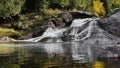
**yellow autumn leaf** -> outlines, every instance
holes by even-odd
[[[101,0],[96,0],[94,1],[93,2],[93,9],[94,13],[97,17],[101,17],[105,16],[106,12],[102,2],[99,1]]]

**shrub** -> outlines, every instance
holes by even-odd
[[[101,17],[105,16],[106,14],[106,12],[102,2],[99,1],[101,0],[94,0],[93,3],[93,11],[96,16]]]
[[[14,37],[18,36],[16,37],[21,36],[21,34],[13,29],[5,28],[1,28],[0,26],[0,36],[5,36]]]
[[[3,18],[8,17],[14,16],[20,13],[21,11],[21,9],[24,3],[24,0],[0,0],[0,17],[5,17]]]
[[[112,0],[112,1],[113,6],[111,7],[116,8],[120,8],[120,0]]]
[[[45,18],[45,16],[49,18],[57,16],[58,14],[63,12],[63,11],[56,9],[55,10],[51,9],[41,9],[40,11],[40,15],[44,16]]]

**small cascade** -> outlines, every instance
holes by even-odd
[[[95,21],[97,18],[93,19],[94,18],[88,18],[84,19],[78,19],[74,20],[70,27],[70,29],[63,33],[65,34],[62,36],[67,37],[71,38],[68,40],[77,41],[82,41],[90,37],[93,31],[93,28],[97,26],[96,24],[98,23]]]
[[[47,29],[43,34],[43,35],[38,37],[25,40],[14,40],[12,41],[19,42],[37,42],[44,41],[44,39],[49,39],[45,42],[61,42],[63,41],[59,38],[62,37],[63,33],[67,28],[47,28]]]
[[[62,36],[68,35],[66,36],[70,36],[72,41],[78,41],[83,40],[89,37],[90,37],[90,36],[92,32],[93,26],[95,26],[95,22],[96,23],[93,18],[87,18],[85,19],[77,19],[73,21],[70,27],[62,28],[47,28],[45,32],[40,36],[38,37],[25,40],[14,40],[12,41],[19,42],[38,42],[42,41],[47,42],[62,42],[61,38],[65,38]],[[47,41],[44,39],[49,39]],[[68,32],[70,33],[65,33]]]

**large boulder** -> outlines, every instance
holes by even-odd
[[[96,16],[92,13],[87,12],[83,11],[80,11],[76,12],[72,12],[62,13],[57,16],[61,18],[62,18],[64,23],[65,23],[65,26],[70,26],[73,20],[76,19],[90,18],[91,18]]]
[[[116,11],[114,12],[108,16],[104,18],[98,20],[99,24],[101,27],[102,28],[112,34],[117,35],[115,36],[120,36],[120,9],[116,9],[118,10],[114,10]]]

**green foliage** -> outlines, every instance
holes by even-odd
[[[55,6],[59,5],[63,8],[61,9],[66,9],[64,10],[69,9],[75,9],[73,8],[83,10],[89,10],[90,9],[91,11],[92,4],[92,0],[37,0],[36,4],[37,2],[36,6],[37,4],[37,8],[38,6],[41,7],[42,6],[44,8],[48,8],[50,4],[51,5],[55,4],[57,4],[53,6]],[[69,8],[66,8],[67,7]]]
[[[82,11],[82,9],[86,9],[87,6],[90,2],[90,0],[70,0],[71,5],[73,5],[73,7],[77,9],[78,8],[80,8]]]
[[[49,7],[48,6],[53,4],[57,4],[61,6],[63,9],[65,6],[69,6],[70,2],[69,0],[42,0],[41,2],[43,6],[43,8]]]
[[[120,8],[120,0],[112,0],[112,9],[116,8]]]
[[[0,17],[4,17],[5,18],[6,17],[15,16],[15,15],[20,13],[21,11],[21,7],[23,6],[24,2],[24,0],[0,0]]]
[[[55,10],[51,9],[41,9],[40,11],[40,15],[45,16],[47,16],[49,18],[57,16],[57,14],[64,12],[63,11],[56,9]]]
[[[88,11],[93,12],[94,11],[93,6],[94,5],[93,2],[95,0],[38,0],[39,2],[39,6],[40,6],[44,5],[45,9],[47,7],[48,9],[49,5],[55,4],[54,3],[59,5],[63,8],[66,9],[66,7],[69,7],[69,9],[75,9]],[[119,8],[120,6],[120,0],[100,0],[100,1],[103,5],[103,6],[105,9],[106,13],[108,13],[112,12],[112,9],[117,8]],[[99,8],[99,5],[98,6]]]
[[[11,36],[9,37],[21,36],[21,34],[13,29],[5,28],[1,28],[0,26],[0,36]]]
[[[70,3],[69,0],[59,0],[58,3],[59,4],[62,6],[63,9],[65,6],[69,6]]]
[[[100,0],[103,4],[106,10],[107,14],[111,13],[112,11],[113,13],[113,9],[118,8],[120,8],[120,0]]]
[[[43,8],[47,8],[50,2],[47,0],[41,0],[41,5],[42,3]]]
[[[35,6],[35,9],[40,10],[38,9],[43,8],[45,9],[50,7],[51,9],[50,5],[55,4],[60,5],[63,9],[67,10],[65,9],[75,9],[87,11],[93,12],[95,10],[93,9],[92,8],[94,4],[93,3],[94,0],[35,0],[35,3],[31,3],[29,4]],[[0,11],[0,16],[2,17],[6,17],[15,16],[15,15],[20,13],[21,12],[21,8],[23,5],[25,0],[0,0],[0,8],[1,6]],[[120,0],[100,0],[101,3],[103,3],[103,7],[104,7],[106,12],[108,13],[112,12],[112,9],[117,8],[119,8],[120,6]],[[26,3],[27,5],[27,2]]]
[[[6,18],[6,19],[10,19],[5,17],[11,17],[11,16],[14,16],[18,14],[21,12],[21,10],[25,10],[22,12],[26,14],[21,14],[19,15],[20,17],[19,17],[19,21],[16,26],[15,26],[17,30],[18,29],[18,30],[23,30],[23,32],[27,32],[27,31],[24,30],[27,30],[27,29],[32,30],[33,28],[35,29],[38,26],[44,23],[44,20],[57,17],[57,14],[61,13],[66,11],[76,10],[79,11],[79,10],[82,10],[83,11],[93,12],[96,16],[101,17],[105,16],[107,14],[111,13],[113,11],[114,8],[120,8],[120,0],[0,0],[0,17]],[[7,29],[7,31],[6,31],[6,29],[3,30],[3,28],[0,28],[0,36],[4,35],[4,34],[8,34],[6,36],[20,35],[19,34],[16,34],[16,32],[14,32],[14,30],[12,30],[12,32],[9,32],[9,30],[11,30],[11,29]],[[28,12],[30,11],[31,13],[26,13],[28,9],[29,10]],[[57,7],[60,7],[60,8],[57,8]],[[37,13],[35,12],[37,10]],[[24,4],[24,2],[26,3]],[[33,13],[32,15],[31,13]],[[34,13],[36,14],[34,15]],[[23,9],[22,6],[23,6]]]

